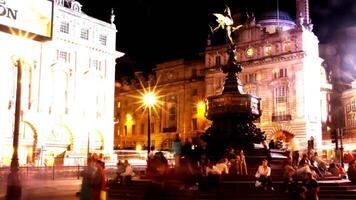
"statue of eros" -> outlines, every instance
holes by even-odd
[[[217,13],[213,13],[213,15],[217,18],[216,21],[218,22],[218,26],[217,26],[214,28],[210,27],[213,33],[219,29],[219,28],[227,30],[226,31],[226,35],[230,43],[230,44],[234,45],[233,38],[232,40],[231,34],[235,31],[242,27],[242,25],[238,25],[234,27],[233,24],[234,24],[233,20],[231,16],[230,8],[226,5],[225,4],[225,9],[223,14]]]

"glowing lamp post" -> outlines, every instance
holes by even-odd
[[[150,120],[151,112],[151,108],[155,106],[157,102],[157,98],[155,94],[152,92],[148,92],[144,94],[143,95],[143,103],[146,108],[148,108],[148,131],[147,140],[148,138],[147,145],[147,156],[149,156],[151,149],[151,129],[150,124],[151,118]]]
[[[13,151],[11,163],[11,171],[9,175],[8,176],[6,199],[21,199],[21,194],[22,188],[18,172],[19,170],[18,152],[19,138],[20,117],[21,107],[21,93],[22,85],[21,87],[22,71],[22,61],[20,58],[16,60],[17,72],[17,80],[16,93],[15,114],[15,119],[13,133]]]

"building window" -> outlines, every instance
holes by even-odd
[[[145,132],[145,125],[143,124],[141,124],[141,134],[143,135]]]
[[[60,27],[60,32],[68,34],[69,32],[69,23],[67,22],[61,22]]]
[[[247,74],[246,77],[246,83],[255,83],[257,80],[257,74],[255,73],[251,73],[253,74]]]
[[[81,38],[87,40],[89,39],[89,30],[87,29],[83,29],[85,28],[81,29],[80,39]]]
[[[354,111],[356,109],[355,104],[355,100],[353,100],[351,104],[351,110]]]
[[[287,77],[287,70],[286,68],[282,68],[278,70],[274,70],[273,73],[273,78],[275,79],[280,78]]]
[[[132,135],[135,135],[136,133],[136,126],[134,125],[132,125]]]
[[[257,88],[253,86],[251,87],[245,87],[244,89],[245,93],[255,95],[257,95]]]
[[[192,89],[191,97],[192,96],[197,96],[198,94],[198,89]]]
[[[350,108],[351,108],[350,104],[347,104],[346,107],[346,112],[350,112]]]
[[[287,121],[291,120],[291,115],[289,114],[288,95],[289,95],[288,86],[286,85],[282,85],[275,88],[274,89],[274,112],[272,116],[272,121]]]
[[[264,52],[265,56],[269,56],[272,55],[272,45],[268,45],[264,47]]]
[[[99,35],[99,40],[100,44],[105,45],[106,45],[107,41],[107,36],[102,34]]]
[[[91,67],[99,71],[101,71],[101,61],[97,60],[92,60],[92,64]]]
[[[70,63],[70,54],[69,52],[57,50],[57,61],[61,61],[65,63]]]
[[[150,127],[151,131],[150,129],[151,133],[155,133],[155,126],[154,128],[155,124],[152,122]]]
[[[196,118],[193,118],[192,121],[192,128],[194,131],[198,130],[198,123]]]
[[[283,51],[286,52],[290,52],[291,50],[291,46],[292,46],[290,41],[288,41],[284,43],[283,47]]]
[[[215,61],[217,66],[220,66],[221,64],[221,56],[216,56]]]
[[[198,77],[197,76],[197,70],[196,69],[192,69],[192,78]]]

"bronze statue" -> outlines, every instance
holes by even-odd
[[[218,30],[219,28],[226,29],[226,35],[229,40],[230,44],[234,44],[233,40],[231,36],[232,33],[242,27],[242,25],[239,25],[234,27],[233,24],[234,24],[233,20],[231,16],[230,8],[226,5],[225,4],[225,9],[223,14],[217,13],[213,13],[213,15],[217,18],[216,21],[218,22],[218,26],[213,29],[212,27],[210,31],[214,32]]]

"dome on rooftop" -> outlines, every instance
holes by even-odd
[[[263,20],[274,19],[278,19],[278,15],[277,11],[270,11],[266,12],[262,14],[261,15],[258,20]],[[279,11],[279,19],[281,20],[294,21],[287,12],[283,11]]]
[[[266,28],[266,31],[270,33],[272,33],[276,32],[277,29],[280,29],[284,31],[289,30],[295,27],[295,23],[294,21],[287,12],[283,11],[279,11],[277,14],[277,11],[269,11],[264,13],[262,13],[259,18],[258,16],[257,22],[260,26]]]

